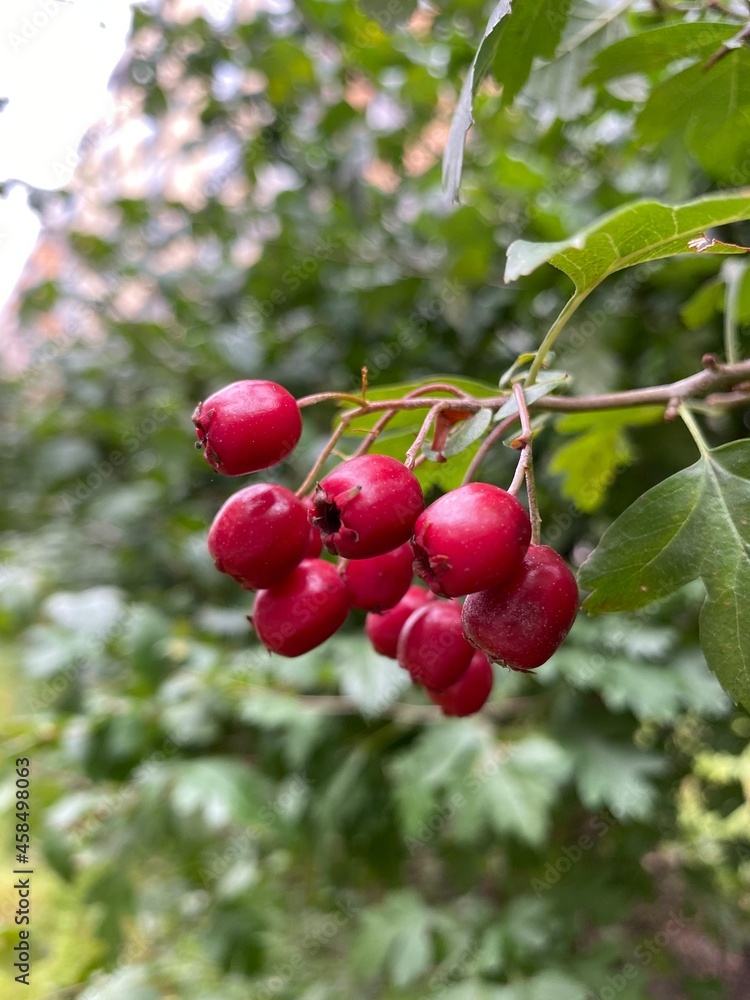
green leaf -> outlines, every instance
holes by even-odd
[[[662,757],[637,751],[634,747],[598,740],[588,740],[577,749],[574,773],[581,800],[588,809],[595,810],[607,807],[618,820],[632,819],[647,820],[651,814],[659,793],[649,778],[664,773],[666,762]],[[613,775],[617,775],[617,780],[613,782]]]
[[[672,476],[643,495],[610,526],[579,572],[580,584],[592,591],[583,606],[591,613],[636,609],[661,598],[700,576],[707,594],[700,616],[701,645],[709,665],[725,689],[744,707],[750,707],[750,440],[744,439],[705,453],[693,466]]]
[[[355,966],[366,976],[371,977],[383,970],[387,970],[392,983],[400,989],[408,986],[427,972],[433,960],[433,947],[430,930],[435,916],[419,896],[411,890],[402,890],[391,893],[379,906],[371,906],[363,915],[361,932],[355,947],[354,960]]]
[[[547,834],[552,806],[562,785],[570,774],[571,762],[565,750],[558,744],[544,737],[528,737],[499,753],[497,747],[489,747],[475,762],[474,773],[463,787],[467,791],[465,803],[454,818],[457,835],[471,839],[476,838],[476,828],[484,824],[502,835],[510,834],[530,844],[540,844]]]
[[[550,472],[563,476],[562,495],[575,503],[578,509],[586,513],[592,513],[601,505],[617,473],[632,462],[633,453],[624,431],[627,427],[656,423],[663,419],[663,408],[656,406],[579,414],[573,414],[560,418],[555,424],[557,432],[578,434],[571,442],[562,445],[551,455]]]
[[[534,385],[523,390],[525,400],[528,406],[560,387],[570,383],[570,377],[567,372],[548,370],[540,373]],[[495,422],[501,420],[518,412],[518,405],[514,394],[503,405],[495,414]]]
[[[445,458],[450,458],[463,452],[471,445],[482,437],[492,420],[492,411],[488,409],[481,409],[468,419],[460,422],[450,433],[444,449]]]
[[[508,249],[505,281],[509,282],[531,273],[548,261],[572,279],[579,296],[586,295],[610,274],[637,264],[690,252],[689,241],[711,227],[750,218],[750,188],[705,196],[681,205],[669,206],[653,201],[639,201],[613,211],[569,239],[552,243],[533,243],[521,240],[514,241]]]
[[[527,80],[535,57],[551,59],[554,55],[568,16],[571,0],[516,0],[510,17],[506,18],[499,27],[499,37],[492,71],[497,82],[503,86],[503,104],[510,104]]]
[[[496,51],[500,36],[499,27],[501,20],[509,14],[511,9],[511,0],[500,0],[493,9],[487,24],[482,40],[464,81],[452,120],[443,158],[443,185],[451,201],[457,201],[463,162],[465,137],[473,122],[473,101],[479,86],[487,71]]]
[[[399,400],[416,390],[437,382],[447,383],[475,397],[496,397],[498,393],[497,386],[477,380],[437,374],[429,379],[413,382],[393,384],[367,390],[367,402],[380,402],[390,400]],[[388,429],[418,428],[428,409],[427,405],[424,411],[402,411],[394,415],[388,425]],[[382,411],[356,418],[349,426],[347,436],[360,436],[372,428],[382,415]],[[455,398],[453,393],[441,390],[429,393],[429,398]],[[344,400],[341,405],[344,411],[355,408],[354,404]]]
[[[715,22],[681,22],[662,26],[621,39],[597,54],[593,62],[594,69],[582,80],[584,84],[601,83],[620,76],[661,71],[673,61],[693,56],[697,58],[710,56],[722,43],[736,32],[736,26]]]
[[[647,103],[637,118],[637,131],[646,143],[659,143],[672,134],[679,134],[687,147],[706,172],[712,177],[734,184],[746,155],[750,130],[750,51],[744,47],[729,53],[706,72],[702,63],[691,66],[654,88]]]
[[[680,313],[681,319],[689,329],[694,329],[709,322],[717,312],[721,312],[723,308],[725,291],[723,280],[717,276],[704,283],[690,298],[683,307]]]

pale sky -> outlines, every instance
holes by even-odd
[[[77,149],[85,131],[95,123],[112,115],[113,101],[107,90],[107,80],[124,52],[133,17],[130,0],[0,0],[0,98],[9,101],[0,113],[0,182],[16,178],[34,187],[53,190],[67,185],[77,164]],[[28,207],[25,189],[15,185],[5,199],[0,199],[0,308],[7,301],[40,232],[37,216]]]

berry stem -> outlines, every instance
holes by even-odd
[[[463,478],[461,485],[466,485],[472,481],[475,475],[488,453],[498,440],[518,418],[518,414],[513,414],[497,424],[490,433],[486,436],[469,465]]]
[[[368,451],[373,442],[402,407],[392,404],[390,409],[385,412],[367,434],[354,453],[352,457],[359,457]],[[433,383],[411,391],[402,399],[406,400],[415,399],[429,392],[438,391],[451,391],[458,397],[470,400],[473,399],[461,390],[446,383]]]
[[[348,393],[331,391],[327,391],[303,397],[297,400],[297,404],[300,409],[322,402],[331,401],[346,401],[354,403],[359,407],[366,405],[362,396],[357,396]]]
[[[525,478],[532,532],[531,544],[539,544],[541,536],[541,518],[537,500],[533,467],[533,456],[532,452],[533,430],[523,389],[520,383],[514,383],[513,390],[517,403],[521,426],[521,434],[513,443],[513,447],[521,447],[521,453],[513,480],[507,491],[515,496]]]
[[[407,469],[413,470],[425,440],[434,421],[440,412],[445,408],[443,404],[438,403],[432,406],[424,420],[420,429],[412,444],[406,454],[404,463]]]
[[[302,484],[295,493],[300,497],[304,496],[315,482],[320,471],[327,459],[334,450],[338,440],[342,437],[346,430],[350,421],[358,411],[354,409],[348,413],[343,415],[340,421]]]
[[[710,450],[708,445],[694,416],[686,406],[680,406],[678,412],[690,433],[700,452],[703,457],[706,458]]]
[[[586,297],[587,293],[582,294],[576,294],[571,297],[563,308],[541,343],[525,381],[525,386],[529,387],[534,384],[543,366],[547,355],[570,318]]]

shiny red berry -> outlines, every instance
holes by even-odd
[[[310,527],[304,505],[289,489],[277,484],[257,484],[238,491],[228,498],[215,517],[208,534],[208,549],[218,570],[228,574],[245,588],[254,590],[268,588],[280,583],[305,556],[308,548]]]
[[[529,514],[515,497],[493,484],[471,483],[445,494],[425,509],[416,521],[412,545],[415,557],[414,571],[436,593],[442,596],[457,597],[497,586],[517,572],[530,543],[531,531]]]
[[[401,463],[391,457],[379,455],[364,455],[344,462],[323,478],[317,487],[313,499],[315,514],[313,521],[321,533],[324,543],[330,551],[348,559],[361,559],[381,555],[401,545],[410,538],[415,521],[424,506],[422,490],[416,477]]]
[[[196,427],[199,445],[203,447],[206,459],[217,472],[231,476],[242,475],[270,467],[282,461],[296,446],[301,435],[302,425],[300,412],[295,399],[285,388],[273,382],[261,380],[243,380],[228,385],[214,393],[196,407],[192,419]]]
[[[405,595],[412,581],[412,553],[409,544],[405,544],[387,553],[367,559],[349,561],[340,572],[349,592],[352,606],[369,611],[379,612],[394,607]]]
[[[474,654],[466,670],[455,682],[443,691],[438,692],[427,689],[428,697],[440,707],[445,716],[466,716],[478,712],[486,702],[491,692],[494,678],[491,665],[486,655],[478,649]]]
[[[404,625],[414,611],[429,601],[435,600],[434,594],[420,586],[410,586],[401,600],[393,607],[383,613],[371,613],[366,616],[365,631],[375,651],[384,656],[395,659],[397,655],[397,646],[399,637]]]
[[[320,645],[334,634],[346,619],[350,606],[345,586],[333,565],[317,558],[302,561],[278,586],[261,591],[257,594],[251,620],[260,640],[268,650],[289,657],[299,656]]]
[[[465,632],[471,642],[486,653],[491,659],[517,670],[531,670],[543,664],[556,650],[572,627],[578,609],[579,595],[575,577],[559,554],[547,546],[535,545],[530,547],[521,567],[514,577],[500,586],[467,596],[464,606],[462,619]]]
[[[435,691],[442,691],[455,682],[468,667],[475,651],[464,636],[461,623],[461,606],[455,602],[437,601],[429,603],[413,612],[401,631],[397,647],[398,661],[410,674],[413,681]]]

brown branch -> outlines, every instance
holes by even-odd
[[[729,39],[714,53],[709,58],[703,66],[703,73],[708,71],[731,52],[739,48],[750,39],[750,24],[746,24],[736,35]]]
[[[666,407],[675,400],[682,402],[742,383],[750,379],[750,360],[744,360],[735,364],[719,364],[707,358],[704,362],[704,370],[670,384],[612,393],[564,397],[546,396],[529,407],[535,409],[566,412],[576,412],[656,404],[662,404]]]

